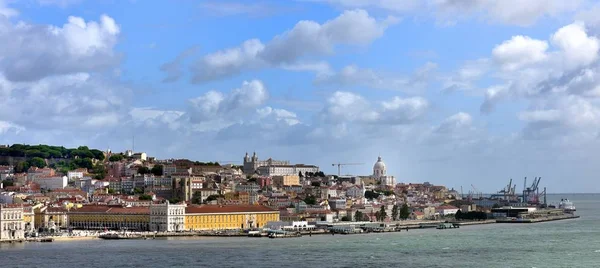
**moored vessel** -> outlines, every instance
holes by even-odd
[[[574,206],[573,202],[572,202],[567,199],[561,199],[561,203],[560,201],[559,206],[560,209],[563,209],[564,212],[571,213],[576,211],[576,207]]]

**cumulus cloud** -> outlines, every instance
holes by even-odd
[[[518,114],[519,119],[527,123],[523,131],[523,137],[529,139],[544,139],[556,137],[563,137],[573,135],[580,137],[585,134],[590,138],[595,139],[600,130],[598,126],[600,122],[600,110],[597,104],[580,96],[571,95],[566,97],[558,97],[536,101],[530,109],[522,112]]]
[[[239,116],[245,112],[256,108],[264,104],[269,97],[268,91],[264,84],[258,80],[244,81],[241,87],[234,90],[227,94],[222,93],[218,91],[212,90],[199,97],[189,100],[188,105],[190,110],[189,113],[191,121],[197,123],[223,117],[231,119],[232,117]]]
[[[599,41],[596,37],[587,35],[584,23],[577,22],[576,23],[570,24],[559,29],[551,38],[553,44],[561,49],[561,60],[566,69],[575,68],[588,65],[596,61],[598,57]]]
[[[429,106],[427,100],[419,97],[405,98],[395,97],[388,101],[384,101],[379,103],[374,103],[357,94],[349,92],[337,91],[328,98],[326,106],[321,113],[321,119],[325,122],[336,124],[354,122],[352,123],[371,124],[388,124],[393,125],[410,123],[424,115]]]
[[[193,74],[192,82],[200,83],[231,76],[249,70],[255,70],[267,67],[281,67],[281,65],[292,65],[305,56],[312,55],[320,55],[332,53],[335,47],[339,45],[351,45],[364,46],[381,37],[388,26],[398,21],[392,17],[379,21],[372,17],[364,10],[348,10],[337,17],[322,24],[312,21],[300,21],[290,30],[273,38],[270,42],[263,44],[259,39],[251,39],[243,42],[240,46],[223,50],[206,55],[196,62],[191,68]]]
[[[327,3],[344,8],[359,8],[385,10],[391,12],[405,15],[426,16],[424,17],[432,16],[444,24],[453,23],[462,20],[473,18],[480,18],[493,23],[500,23],[523,26],[529,26],[544,17],[558,17],[558,16],[571,13],[582,7],[583,1],[579,0],[572,1],[554,0],[530,0],[526,1],[514,0],[504,0],[500,1],[492,0],[411,0],[405,1],[383,0],[309,0],[313,2],[322,2]]]
[[[470,114],[462,112],[453,115],[447,118],[437,127],[436,126],[435,132],[440,133],[450,133],[466,128],[471,127],[473,119]]]
[[[0,74],[0,83],[5,90],[5,95],[0,100],[0,120],[6,120],[30,129],[52,129],[59,128],[64,130],[75,129],[90,131],[118,125],[129,104],[131,93],[130,89],[112,81],[92,76],[86,73],[48,77],[34,82],[22,82],[14,83],[7,80]]]
[[[513,36],[512,39],[504,42],[493,49],[492,54],[494,60],[498,62],[501,66],[503,68],[510,71],[516,70],[524,66],[541,62],[547,58],[546,51],[548,48],[548,44],[546,41],[536,40],[529,37],[518,35],[520,36]]]
[[[361,68],[356,65],[349,65],[344,67],[337,73],[330,71],[328,73],[320,72],[314,82],[318,85],[353,86],[361,86],[369,88],[395,90],[414,93],[424,88],[436,78],[434,73],[437,68],[437,64],[428,62],[409,76],[404,77],[400,75],[382,74],[381,72],[370,69]]]
[[[552,97],[556,95],[575,95],[591,97],[600,96],[598,55],[600,47],[599,41],[595,36],[588,34],[585,24],[581,22],[576,22],[560,28],[550,36],[550,42],[533,39],[529,37],[518,35],[496,46],[492,51],[493,64],[489,73],[491,77],[498,78],[501,82],[487,87],[484,92],[485,99],[480,110],[484,113],[490,113],[501,100],[522,98],[531,99]]]
[[[88,72],[104,70],[118,63],[120,57],[114,50],[121,29],[112,18],[106,15],[102,15],[99,22],[91,21],[87,22],[79,17],[69,17],[68,22],[61,27],[29,24],[22,22],[15,24],[6,19],[0,18],[0,45],[0,69],[8,80],[15,81],[34,81],[48,76],[84,72]],[[50,61],[54,64],[46,64]]]

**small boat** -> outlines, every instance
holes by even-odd
[[[446,223],[442,223],[440,224],[435,228],[438,229],[448,229],[459,228],[459,225],[458,224]]]
[[[576,211],[576,208],[572,202],[567,199],[561,199],[561,201],[559,204],[559,209],[563,209],[563,211],[567,213],[571,213]]]

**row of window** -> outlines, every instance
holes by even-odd
[[[5,220],[10,220],[21,219],[22,217],[22,213],[20,212],[5,212],[3,213],[2,214],[2,218]]]

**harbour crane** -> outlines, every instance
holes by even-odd
[[[332,164],[332,166],[336,166],[337,164],[338,172],[338,176],[341,176],[341,168],[342,166],[355,165],[362,165],[365,163],[338,163],[336,164]]]

